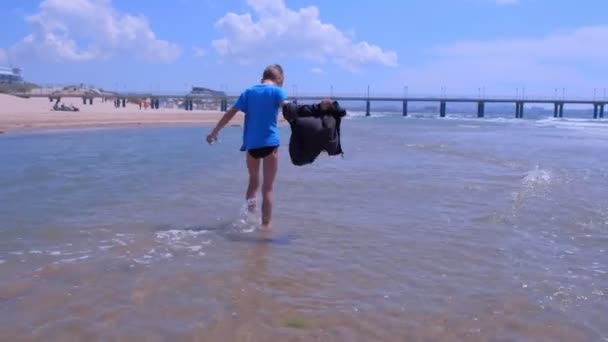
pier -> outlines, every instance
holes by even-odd
[[[448,103],[471,103],[477,105],[477,117],[481,118],[485,117],[485,109],[487,104],[513,104],[515,118],[525,118],[525,106],[531,104],[544,104],[553,105],[553,117],[558,118],[563,118],[565,105],[588,105],[594,109],[593,119],[603,119],[608,99],[569,99],[565,98],[555,99],[546,98],[490,97],[447,97],[443,96],[413,97],[402,96],[404,97],[360,96],[344,96],[338,95],[330,96],[321,94],[317,95],[289,96],[290,100],[295,102],[302,101],[318,101],[329,98],[337,101],[364,102],[366,116],[371,116],[372,103],[383,102],[393,102],[402,103],[402,116],[408,116],[408,108],[410,103],[439,103],[438,117],[446,117]],[[118,107],[124,107],[129,100],[141,101],[143,99],[149,100],[152,109],[159,109],[159,100],[176,100],[182,102],[184,110],[190,111],[194,109],[194,103],[203,100],[209,101],[214,99],[218,104],[218,110],[226,111],[231,103],[237,100],[238,95],[212,96],[204,94],[196,94],[188,93],[184,94],[156,93],[114,92],[110,94],[93,95],[89,94],[81,96],[84,105],[93,103],[94,98],[113,99]],[[44,93],[12,94],[23,97],[48,97],[50,101],[57,101],[64,97],[72,97],[76,95],[54,91],[56,92],[46,94]]]

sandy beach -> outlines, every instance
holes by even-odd
[[[219,111],[206,111],[200,110],[186,111],[182,109],[140,109],[138,105],[133,103],[127,103],[125,107],[115,108],[112,101],[103,102],[97,98],[92,105],[82,105],[82,99],[78,97],[61,99],[63,104],[76,106],[79,110],[78,112],[52,111],[53,103],[46,98],[31,98],[27,99],[0,93],[0,132],[48,129],[69,129],[120,126],[155,125],[207,125],[216,123],[223,113]],[[243,116],[238,114],[230,124],[241,124]]]

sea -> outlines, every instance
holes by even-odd
[[[426,114],[372,113],[371,118],[352,110],[341,124],[343,156],[322,155],[312,164],[297,167],[291,163],[288,150],[290,127],[281,125],[280,166],[275,186],[272,231],[261,230],[258,218],[245,215],[246,166],[244,153],[239,151],[242,126],[228,125],[212,147],[204,142],[210,126],[173,126],[10,132],[0,135],[0,341],[549,341],[608,341],[608,119],[535,117],[515,119],[511,113],[483,118],[451,114],[444,118]]]

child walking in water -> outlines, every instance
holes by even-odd
[[[261,190],[262,194],[262,225],[266,228],[270,227],[273,203],[272,198],[273,184],[277,173],[279,156],[278,151],[280,144],[279,134],[277,125],[279,108],[288,102],[286,94],[282,88],[284,80],[283,68],[277,64],[266,67],[263,73],[261,83],[250,87],[242,92],[233,107],[228,110],[219,121],[214,129],[207,137],[207,142],[211,144],[216,141],[219,133],[240,110],[245,113],[242,145],[240,151],[246,151],[246,162],[249,178],[246,196],[249,213],[254,212],[256,208],[256,194],[259,187],[259,181],[260,165],[263,164],[263,178]]]

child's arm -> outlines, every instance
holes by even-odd
[[[222,118],[219,121],[216,126],[211,133],[211,134],[208,135],[206,140],[210,144],[217,140],[217,137],[219,133],[232,119],[238,112],[239,111],[236,107],[232,107],[227,111],[226,111]]]

